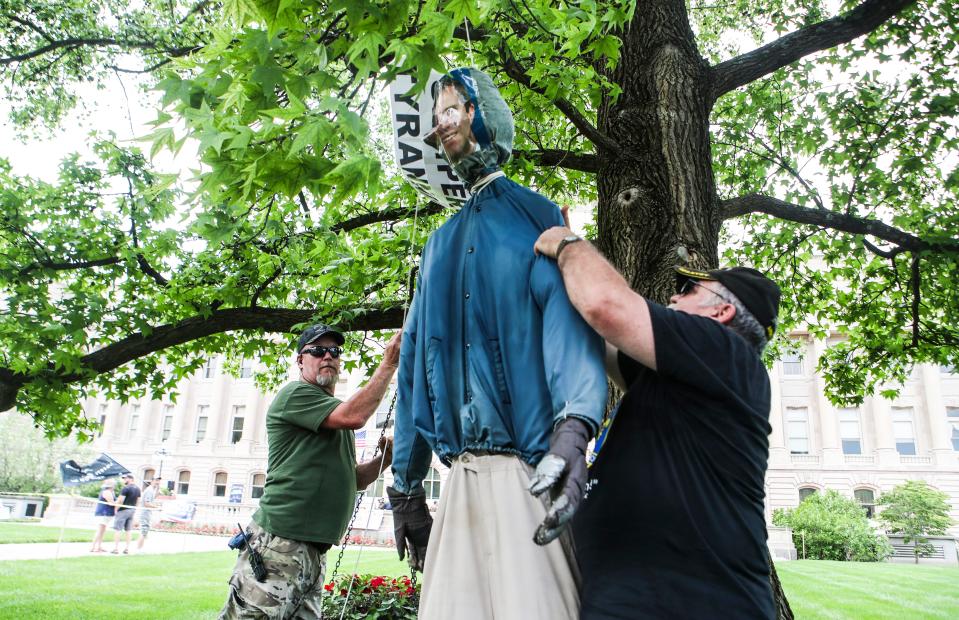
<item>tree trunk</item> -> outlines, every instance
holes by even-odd
[[[620,63],[606,75],[623,89],[618,99],[605,98],[598,113],[598,128],[620,144],[620,153],[599,152],[601,162],[598,174],[598,247],[625,276],[632,289],[655,301],[666,302],[675,289],[674,265],[706,269],[718,266],[718,245],[721,222],[710,153],[709,120],[711,109],[708,66],[698,51],[683,0],[653,0],[637,3],[633,21],[621,35],[623,43]],[[770,557],[770,580],[779,619],[792,619],[792,613]]]
[[[638,4],[632,25],[623,34],[622,60],[608,77],[623,89],[618,101],[604,100],[598,115],[599,128],[607,135],[614,136],[622,148],[619,154],[600,153],[602,161],[598,177],[599,215],[599,246],[638,292],[663,303],[675,289],[674,265],[686,264],[700,268],[716,267],[720,223],[710,155],[708,132],[709,109],[707,65],[697,51],[683,1],[655,0]]]

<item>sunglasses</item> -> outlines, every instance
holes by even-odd
[[[344,350],[338,346],[327,347],[323,346],[312,346],[303,350],[300,354],[308,354],[317,358],[323,358],[328,352],[333,359],[338,359]]]
[[[719,298],[726,303],[730,303],[727,298],[715,291],[707,287],[703,286],[698,282],[688,278],[678,289],[678,295],[684,296],[693,292],[696,287],[702,288]]]

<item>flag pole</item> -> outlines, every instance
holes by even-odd
[[[61,546],[63,541],[67,520],[73,505],[74,498],[73,491],[74,490],[71,486],[68,496],[67,508],[64,512],[64,516],[62,521],[54,559],[59,559]]]

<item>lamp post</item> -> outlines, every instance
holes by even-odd
[[[159,457],[159,466],[158,471],[156,475],[158,478],[162,478],[163,458],[169,454],[164,448],[161,448],[155,452],[155,455]]]

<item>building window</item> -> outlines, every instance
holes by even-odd
[[[858,409],[840,409],[839,414],[840,434],[843,453],[850,455],[858,455],[862,453],[862,446],[860,422],[860,415]]]
[[[804,373],[802,356],[797,353],[786,353],[781,360],[782,374],[785,376],[802,376]]]
[[[139,417],[140,405],[136,404],[131,406],[129,421],[128,431],[130,438],[134,437],[137,430],[139,421]]]
[[[97,436],[102,437],[104,431],[106,419],[107,405],[102,403],[99,407],[99,418],[98,416],[99,426]]]
[[[239,374],[239,378],[244,379],[252,377],[253,373],[253,365],[252,361],[244,358],[240,363]]]
[[[143,472],[141,480],[142,480],[142,485],[145,489],[147,483],[151,482],[155,475],[155,470],[151,468],[144,468]]]
[[[177,480],[177,493],[186,495],[189,491],[190,475],[190,470],[184,470],[179,472]]]
[[[818,489],[814,487],[800,487],[798,491],[799,495],[799,502],[802,503],[806,499],[812,495],[816,494],[818,491]]]
[[[437,499],[440,497],[441,483],[440,475],[436,469],[431,467],[426,478],[423,481],[423,485],[427,499]]]
[[[173,415],[165,415],[162,420],[161,435],[161,441],[167,441],[172,433]]]
[[[917,451],[916,446],[913,422],[913,411],[911,407],[893,407],[891,414],[893,429],[893,434],[897,451],[901,455],[915,455]]]
[[[258,499],[262,497],[264,490],[265,482],[266,478],[265,474],[259,473],[253,475],[251,481],[251,490],[250,497],[253,499]]]
[[[787,407],[785,412],[788,443],[789,449],[791,454],[809,454],[809,437],[808,408],[804,407]]]
[[[213,497],[225,497],[227,488],[227,474],[224,472],[217,472],[214,478]]]
[[[856,500],[864,510],[868,518],[873,518],[875,511],[875,499],[874,492],[869,489],[854,489],[854,496]]]
[[[383,472],[381,473],[377,479],[367,487],[366,494],[367,497],[376,498],[381,498],[384,494],[385,481]]]
[[[953,448],[955,451],[959,451],[959,407],[946,407],[947,419],[951,427],[951,439]]]
[[[231,443],[235,444],[242,440],[245,416],[245,406],[233,406],[233,414],[231,438]]]
[[[209,406],[200,405],[202,406],[198,406],[198,415],[196,423],[195,436],[195,442],[199,443],[205,439],[206,437],[208,422],[208,416],[206,414]]]
[[[214,357],[206,360],[202,368],[202,377],[205,379],[212,379],[215,375],[215,366],[216,358]]]

